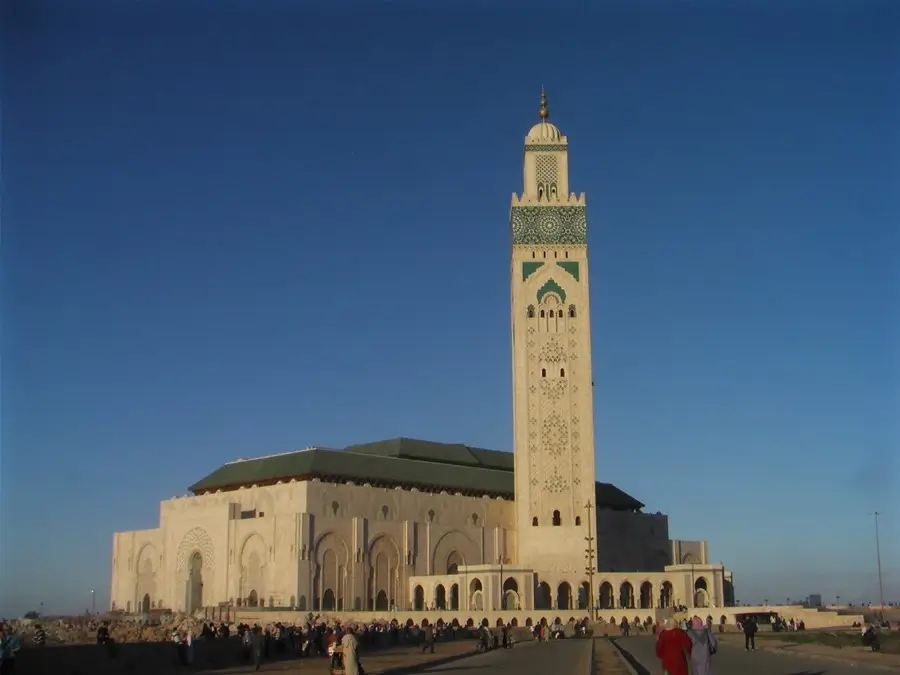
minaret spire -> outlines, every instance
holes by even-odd
[[[545,90],[542,85],[539,112],[539,116],[542,122],[545,122],[549,117],[549,110],[547,98]]]

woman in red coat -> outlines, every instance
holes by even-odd
[[[689,675],[689,667],[688,662],[692,647],[691,640],[685,631],[680,628],[672,618],[667,618],[657,640],[655,651],[661,662],[664,673],[668,675]]]

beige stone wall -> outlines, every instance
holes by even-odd
[[[705,564],[709,562],[708,553],[708,545],[706,541],[673,540],[671,543],[671,564]]]
[[[161,606],[177,610],[229,602],[237,604],[252,597],[268,606],[313,606],[314,598],[324,598],[329,590],[336,606],[365,608],[381,592],[387,596],[389,605],[404,606],[408,603],[406,579],[415,574],[445,573],[449,564],[480,564],[513,557],[515,548],[514,507],[511,501],[317,482],[285,484],[167,500],[161,503],[159,529],[114,534],[111,599],[116,608],[138,611],[146,594],[151,607]]]
[[[586,247],[517,247],[512,252],[512,301],[514,404],[514,439],[516,458],[516,489],[520,564],[539,570],[561,570],[560,565],[570,566],[583,564],[583,528],[588,518],[587,503],[594,499],[594,443],[587,256]],[[537,301],[538,290],[551,280],[565,289],[565,301],[551,293],[543,294],[541,302]],[[575,279],[558,266],[557,262],[578,262],[580,279]],[[523,263],[544,263],[523,280]],[[559,513],[560,527],[553,527],[554,513]],[[536,317],[528,317],[532,307]],[[569,315],[571,307],[575,312],[574,318]]]

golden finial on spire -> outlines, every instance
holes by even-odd
[[[549,117],[549,110],[546,93],[544,87],[542,86],[540,102],[539,114],[541,121],[546,121]]]

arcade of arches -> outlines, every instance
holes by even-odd
[[[406,609],[414,611],[472,610],[477,611],[514,611],[528,608],[520,589],[523,581],[521,574],[504,576],[501,590],[497,590],[501,571],[477,571],[463,569],[464,574],[438,577],[416,577],[411,579],[411,602]],[[705,576],[698,576],[694,579],[692,598],[686,599],[681,595],[692,595],[683,587],[678,593],[673,581],[663,578],[649,579],[644,574],[642,581],[622,580],[614,583],[608,580],[598,581],[594,606],[597,610],[636,609],[654,610],[686,605],[702,608],[714,607],[710,584]],[[590,589],[588,581],[550,583],[535,579],[531,610],[585,610],[589,608]],[[732,584],[726,580],[723,589],[727,603]]]

